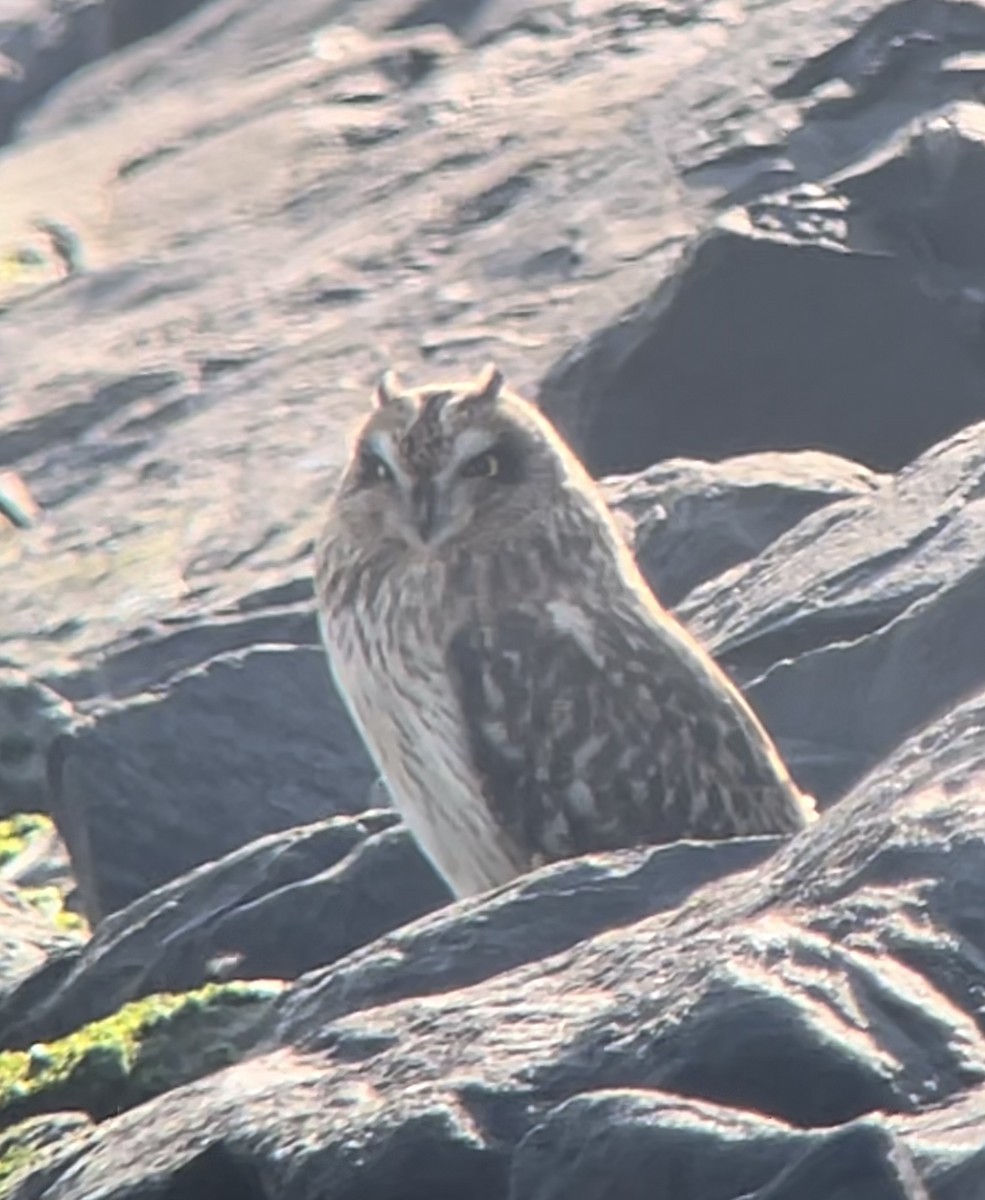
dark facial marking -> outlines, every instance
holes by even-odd
[[[523,482],[528,476],[526,453],[516,436],[504,431],[490,448],[467,460],[459,469],[459,473],[462,477],[487,479],[494,484],[508,485]]]
[[[415,475],[434,474],[447,450],[448,439],[441,425],[440,417],[444,404],[455,394],[447,390],[437,390],[427,395],[419,414],[400,441],[400,454],[410,472]]]
[[[423,541],[428,541],[434,531],[437,502],[437,495],[435,486],[431,478],[418,478],[411,487],[411,501],[415,523]]]
[[[355,478],[355,486],[360,488],[373,486],[385,483],[393,482],[393,474],[389,466],[382,457],[367,447],[361,447],[358,456],[358,463]]]

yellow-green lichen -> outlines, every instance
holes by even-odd
[[[234,982],[212,984],[188,993],[160,993],[125,1005],[113,1015],[90,1024],[54,1042],[32,1045],[28,1050],[0,1052],[0,1125],[33,1115],[75,1109],[101,1119],[234,1062],[248,1048],[253,1027],[283,985],[277,981]]]
[[[68,1140],[86,1132],[93,1126],[83,1113],[58,1113],[30,1118],[0,1132],[0,1197],[5,1195],[18,1176],[30,1169],[36,1168],[54,1152],[61,1150]]]
[[[84,917],[67,909],[64,902],[65,896],[62,887],[55,884],[50,884],[43,886],[17,886],[17,896],[45,916],[61,932],[88,938],[90,930]],[[5,865],[17,859],[36,838],[49,836],[53,831],[53,823],[48,816],[38,813],[19,813],[0,821],[0,873]]]
[[[14,814],[0,821],[0,867],[18,856],[35,836],[50,832],[52,825],[51,819],[43,814],[35,813]]]
[[[47,885],[42,887],[21,887],[17,890],[21,898],[44,915],[62,932],[88,937],[90,933],[89,924],[83,916],[66,908],[62,891],[56,885]]]

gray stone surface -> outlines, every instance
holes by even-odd
[[[719,462],[672,459],[635,474],[610,477],[602,481],[605,497],[631,532],[636,556],[652,588],[667,607],[675,607],[699,584],[717,578],[736,565],[754,559],[774,541],[813,512],[839,499],[872,495],[884,478],[848,460],[815,451],[745,455]]]
[[[268,836],[161,887],[99,924],[90,942],[61,967],[57,981],[21,972],[22,980],[0,1003],[0,1045],[23,1047],[64,1036],[81,1024],[110,1015],[123,1004],[155,992],[187,990],[230,977],[250,979],[291,978],[339,958],[418,916],[448,902],[449,892],[391,812],[375,811],[356,818],[339,817]]]
[[[52,4],[18,0],[0,11],[0,465],[37,507],[30,520],[0,524],[0,653],[44,711],[13,798],[11,689],[0,689],[0,800],[53,811],[95,931],[86,947],[52,940],[14,893],[4,897],[0,1047],[52,1036],[137,994],[241,973],[294,976],[247,1061],[56,1143],[13,1187],[17,1200],[249,1197],[253,1200],[675,1196],[675,1200],[964,1200],[985,1194],[985,1044],[982,1037],[985,726],[985,354],[983,11],[955,0],[667,3],[405,0]],[[473,370],[490,356],[553,416],[606,485],[652,583],[744,687],[824,814],[794,842],[643,848],[559,865],[493,895],[448,907],[393,812],[360,815],[380,790],[327,679],[311,610],[309,550],[353,420],[378,369],[395,364],[412,380]],[[77,242],[82,270],[63,280],[37,220],[58,221]]]
[[[745,202],[728,210],[691,246],[682,265],[634,309],[581,343],[551,370],[542,389],[543,406],[555,417],[572,423],[574,441],[596,473],[637,469],[664,455],[720,457],[768,447],[836,451],[877,469],[897,469],[931,444],[982,416],[982,332],[985,313],[980,232],[975,232],[985,170],[985,109],[980,102],[944,101],[965,96],[980,101],[979,76],[959,52],[985,44],[985,15],[948,3],[930,6],[919,30],[908,27],[915,10],[892,7],[865,29],[801,68],[800,79],[775,88],[773,99],[818,95],[799,110],[800,128],[729,169],[727,149],[690,172],[733,183]],[[849,89],[858,84],[890,92],[839,105],[816,94],[836,80]],[[919,92],[942,105],[903,123]]]
[[[838,500],[806,518],[757,556],[693,590],[679,607],[680,614],[743,685],[782,746],[797,777],[823,800],[834,799],[909,734],[985,683],[985,424],[976,424],[944,442],[866,494]]]
[[[383,1196],[477,1194],[487,1197],[665,1195],[691,1200],[723,1195],[726,1172],[744,1194],[779,1200],[838,1194],[912,1200],[953,1191],[958,1178],[970,1197],[984,1186],[979,1137],[985,1113],[985,1043],[978,1018],[985,842],[980,790],[985,773],[985,692],[909,741],[820,822],[756,866],[702,883],[673,908],[657,886],[651,910],[583,930],[577,917],[587,891],[571,882],[580,864],[556,865],[485,900],[465,901],[303,979],[274,1003],[279,1012],[252,1058],[104,1122],[68,1170],[42,1169],[13,1189],[14,1197],[160,1194],[217,1195],[238,1183],[254,1196]],[[446,930],[447,971],[437,992],[424,974],[401,999],[378,987],[429,942],[428,930]],[[660,848],[594,859],[597,894],[626,887],[624,865],[667,853]],[[538,915],[566,912],[572,920],[569,945],[543,957]],[[512,962],[481,951],[511,924]],[[576,1171],[567,1137],[576,1140],[586,1170]],[[657,1162],[677,1164],[673,1176],[660,1183]],[[644,1165],[651,1192],[639,1190]]]
[[[76,716],[70,703],[59,693],[32,678],[28,672],[0,663],[0,816],[21,812],[46,812],[50,804],[47,763],[49,750],[56,739],[72,730],[76,723]]]
[[[0,884],[0,1005],[9,991],[44,968],[47,961],[67,950],[77,939],[69,938],[21,895],[16,888],[8,884]]]
[[[83,240],[88,272],[56,286],[51,274],[3,276],[0,330],[0,457],[21,475],[49,518],[2,547],[6,652],[45,677],[97,661],[121,636],[282,583],[286,569],[303,560],[349,424],[375,371],[393,361],[415,378],[498,358],[515,384],[542,399],[599,468],[624,471],[679,454],[704,457],[798,446],[893,468],[982,412],[976,261],[934,257],[932,209],[940,202],[948,229],[973,229],[978,75],[955,59],[985,43],[979,11],[939,0],[920,10],[868,0],[820,0],[789,21],[786,5],[681,7],[670,21],[657,4],[514,5],[505,0],[420,11],[408,0],[296,0],[275,6],[223,0],[71,77],[24,121],[0,164],[6,206],[0,258],[31,240],[30,221],[39,211],[68,223]],[[909,241],[876,234],[906,217],[931,228],[918,255]],[[851,226],[840,244],[813,208]],[[917,70],[895,46],[932,47]],[[811,184],[821,195],[783,200],[794,187]],[[668,355],[623,352],[659,341]],[[831,109],[834,86],[855,98]]]
[[[157,690],[102,709],[70,738],[61,739],[52,771],[52,815],[76,865],[83,909],[92,920],[100,919],[169,879],[264,835],[339,813],[352,813],[364,808],[375,774],[344,710],[333,695],[322,650],[316,648],[263,644],[209,659],[203,666],[178,674]]]
[[[197,8],[202,0],[68,0],[5,0],[0,19],[0,145],[14,134],[19,117],[72,74],[124,46],[159,31]]]

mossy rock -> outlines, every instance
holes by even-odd
[[[38,1114],[77,1109],[99,1120],[235,1062],[251,1045],[257,1023],[284,985],[279,981],[213,983],[191,992],[156,994],[125,1005],[113,1015],[90,1024],[55,1042],[33,1045],[27,1050],[0,1053],[0,1129]]]
[[[86,939],[90,934],[90,929],[84,917],[65,907],[65,892],[61,886],[49,884],[37,887],[17,886],[16,891],[20,899],[47,918],[60,932]],[[18,813],[0,821],[0,874],[8,864],[13,863],[27,850],[35,839],[50,836],[54,831],[53,823],[48,816],[38,813]]]
[[[20,887],[17,892],[21,898],[53,923],[59,931],[85,938],[90,937],[90,927],[85,917],[66,908],[64,895],[58,886],[50,884],[42,887]]]
[[[90,1130],[93,1124],[86,1114],[74,1112],[62,1112],[30,1118],[0,1133],[0,1196],[4,1195],[22,1173],[36,1168],[51,1154],[63,1148],[66,1142]]]
[[[0,821],[0,868],[17,857],[26,849],[33,838],[42,834],[48,834],[53,828],[51,818],[39,813],[20,813]]]

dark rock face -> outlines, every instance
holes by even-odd
[[[583,864],[554,866],[490,898],[459,904],[301,981],[281,997],[265,1053],[104,1123],[58,1189],[67,1200],[106,1186],[121,1196],[142,1194],[149,1162],[164,1162],[171,1188],[187,1178],[227,1179],[234,1162],[260,1195],[354,1195],[465,1194],[512,1197],[662,1195],[698,1200],[714,1197],[884,1196],[888,1200],[915,1200],[961,1172],[967,1188],[985,1186],[977,1154],[985,1111],[985,1043],[977,1017],[985,844],[980,788],[985,774],[985,692],[911,740],[818,824],[758,866],[698,885],[684,902],[668,909],[660,890],[632,889],[636,910],[585,936],[575,914],[587,892],[571,886]],[[446,942],[447,966],[440,988],[392,999],[386,981],[437,939]],[[595,858],[594,889],[625,891],[624,864],[657,861],[675,847]],[[539,915],[574,915],[569,946],[542,958]],[[507,941],[516,965],[483,951]],[[13,1195],[39,1195],[28,1178]]]
[[[695,460],[670,460],[633,475],[604,479],[603,492],[614,511],[628,519],[637,559],[648,581],[664,605],[673,608],[699,584],[723,575],[728,569],[753,559],[812,512],[840,499],[870,496],[881,484],[881,477],[851,462],[830,455],[808,452],[797,454],[763,453],[712,463]]]
[[[671,1200],[683,1192],[708,1200],[732,1200],[772,1180],[815,1141],[812,1135],[767,1118],[658,1092],[626,1089],[581,1095],[558,1105],[521,1141],[514,1158],[509,1194],[517,1200],[558,1200],[567,1195],[624,1195],[630,1200]]]
[[[29,0],[0,33],[0,146],[10,137],[21,114],[71,74],[117,50],[163,29],[197,9],[204,0],[102,0],[69,6],[48,0]]]
[[[47,811],[50,803],[47,762],[50,749],[59,737],[71,731],[76,721],[72,706],[54,690],[32,679],[27,672],[0,663],[0,817],[19,812]]]
[[[323,653],[319,649],[288,646],[256,646],[251,649],[210,659],[204,666],[172,678],[163,689],[108,709],[59,746],[51,812],[76,864],[83,907],[90,919],[100,919],[170,879],[267,833],[288,829],[330,814],[360,811],[375,775],[344,710],[332,693]]]
[[[53,1040],[150,993],[234,978],[286,980],[235,1066],[204,1058],[191,1083],[109,1117],[103,1102],[4,1135],[0,1179],[15,1200],[243,1196],[253,1200],[553,1200],[972,1200],[985,1194],[985,807],[985,125],[982,9],[952,0],[725,3],[316,0],[61,4],[19,0],[0,24],[0,173],[0,462],[32,513],[0,524],[0,808],[50,810],[66,845],[92,937],[68,937],[31,893],[65,881],[57,838],[8,869],[0,910],[0,1090]],[[556,865],[487,896],[455,904],[391,810],[327,676],[311,606],[310,549],[353,422],[379,369],[395,364],[413,382],[471,372],[489,357],[547,409],[596,473],[644,469],[604,484],[654,588],[745,688],[823,816],[799,838],[637,848]],[[63,278],[38,218],[64,226],[84,268]]]
[[[831,799],[878,762],[906,736],[985,683],[985,652],[981,628],[985,582],[985,424],[972,426],[931,451],[869,493],[836,501],[810,516],[772,543],[761,555],[692,591],[679,607],[680,614],[746,688],[804,785],[823,799]]]
[[[718,458],[763,448],[820,449],[848,456],[876,469],[897,469],[937,441],[982,416],[983,372],[981,342],[985,309],[980,289],[961,273],[982,267],[982,250],[977,215],[985,174],[985,122],[980,104],[960,102],[914,122],[881,145],[868,141],[873,151],[828,177],[755,198],[728,212],[694,245],[680,271],[637,308],[556,365],[543,384],[542,401],[549,414],[571,421],[576,444],[597,474],[640,469],[658,457],[685,455]],[[985,45],[985,18],[945,4],[929,18],[936,31],[888,31],[901,20],[902,8],[869,33],[880,48],[841,46],[839,57],[889,54],[893,45],[926,45],[954,95],[961,95],[971,78],[957,63],[945,64],[946,50]],[[816,101],[804,121],[871,122],[870,109],[845,103]],[[810,79],[806,66],[793,94],[812,92],[845,70],[831,67],[830,54],[823,73]]]
[[[896,469],[936,441],[980,416],[985,375],[974,342],[914,278],[912,266],[877,247],[859,251],[824,233],[835,197],[778,196],[762,206],[767,215],[778,209],[787,225],[776,232],[759,212],[728,216],[697,244],[681,276],[666,284],[631,322],[602,333],[548,378],[542,400],[552,415],[592,395],[607,398],[587,422],[581,444],[588,466],[598,474],[639,469],[664,454],[720,458],[772,446],[779,449],[815,448],[852,457],[878,470]]]
[[[897,1200],[926,1200],[927,1196],[908,1151],[898,1138],[876,1122],[853,1122],[823,1137],[732,1110],[651,1092],[616,1091],[580,1096],[559,1106],[522,1141],[515,1156],[510,1189],[511,1200],[556,1200],[573,1195],[589,1197],[624,1196],[631,1200],[672,1200],[681,1195],[701,1196],[702,1200]]]
[[[749,1200],[788,1200],[843,1196],[848,1200],[929,1200],[907,1149],[887,1131],[878,1127],[860,1123],[837,1131],[822,1140],[752,1196]]]
[[[78,1026],[108,1015],[125,1003],[156,992],[189,990],[229,975],[242,979],[291,978],[333,960],[449,900],[448,890],[391,812],[375,811],[356,818],[335,818],[268,837],[165,885],[102,922],[89,943],[60,968],[58,983],[48,979],[40,995],[37,979],[28,978],[0,1004],[0,1045],[21,1047],[62,1037]]]

